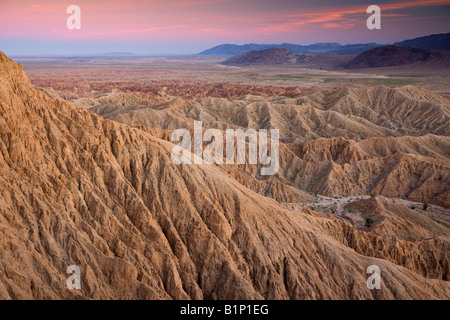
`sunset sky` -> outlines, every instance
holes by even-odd
[[[363,43],[373,42],[388,43],[431,34],[450,32],[450,0],[396,0],[392,1],[378,0],[346,0],[342,1],[308,0],[105,0],[74,0],[70,2],[58,0],[0,0],[0,49],[9,55],[58,54],[81,54],[115,52],[132,52],[140,54],[182,54],[195,53],[216,45],[226,43],[282,43],[309,44],[318,42]],[[382,30],[368,30],[366,26],[366,8],[373,4],[380,6],[382,13]],[[66,21],[69,16],[66,12],[67,7],[74,4],[81,8],[81,30],[67,30]]]

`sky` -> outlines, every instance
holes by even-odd
[[[342,0],[330,0],[133,0],[72,0],[67,2],[63,0],[0,0],[0,50],[10,55],[52,55],[97,54],[112,52],[132,52],[138,54],[193,54],[217,45],[227,43],[241,44],[250,43],[280,43],[309,44],[320,42],[338,42],[342,44],[375,42],[385,44],[430,34],[450,32],[450,0]],[[369,30],[366,26],[367,15],[366,10],[369,5],[378,5],[381,9],[381,30]],[[69,5],[77,5],[81,11],[81,30],[68,30],[66,23],[70,15],[66,12]]]

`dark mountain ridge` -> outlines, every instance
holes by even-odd
[[[273,48],[283,48],[298,54],[332,54],[353,55],[357,55],[363,52],[384,45],[375,43],[357,44],[352,44],[342,45],[338,43],[317,43],[309,45],[302,45],[286,43],[278,44],[259,44],[252,43],[241,45],[231,44],[222,44],[200,52],[199,55],[233,56],[254,50],[263,50]],[[410,39],[394,43],[395,46],[408,47],[412,47],[430,50],[450,50],[450,33],[442,33]]]
[[[397,46],[407,47],[411,47],[424,49],[431,50],[450,50],[450,33],[444,33],[440,34],[435,34],[427,36],[420,37],[399,42],[393,44]]]
[[[295,63],[296,59],[298,55],[286,49],[282,48],[273,48],[257,51],[255,50],[238,55],[232,57],[221,63],[227,65],[243,66],[254,65],[274,65],[291,63]]]
[[[345,65],[345,68],[353,69],[362,68],[389,67],[394,66],[398,66],[416,63],[420,63],[430,65],[432,64],[444,66],[448,66],[450,62],[450,57],[448,53],[417,48],[409,48],[397,46],[384,46],[367,51],[362,53]]]
[[[241,54],[252,51],[257,51],[275,48],[281,48],[286,49],[294,53],[301,54],[357,54],[381,45],[375,43],[361,44],[354,44],[342,45],[338,43],[319,43],[308,45],[301,45],[285,43],[281,44],[259,44],[251,43],[249,44],[240,45],[232,44],[223,44],[200,52],[199,55],[226,56],[231,56]]]

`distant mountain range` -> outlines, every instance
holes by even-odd
[[[435,34],[427,36],[416,38],[395,43],[394,45],[404,47],[411,47],[424,49],[431,50],[450,50],[450,33],[445,33],[441,34]]]
[[[294,53],[299,54],[345,54],[356,55],[364,51],[377,47],[381,45],[375,43],[361,44],[354,44],[342,45],[338,43],[319,43],[308,45],[299,45],[286,43],[280,44],[258,44],[253,43],[244,45],[226,44],[220,45],[206,50],[199,53],[199,55],[226,56],[231,56],[253,51],[257,51],[275,48],[286,49]]]
[[[297,58],[298,54],[292,52],[284,48],[269,48],[271,49],[258,50],[260,51],[254,50],[241,54],[233,56],[223,62],[222,64],[227,65],[238,66],[261,65],[274,65],[291,63],[295,63]]]
[[[450,65],[450,54],[446,52],[434,51],[411,47],[412,48],[397,46],[385,46],[383,47],[375,48],[362,53],[344,66],[347,68],[353,69],[366,68],[399,66],[415,63],[419,63],[428,65],[432,64],[447,67]]]
[[[231,44],[223,44],[200,52],[199,55],[226,56],[230,56],[242,54],[251,51],[257,51],[275,48],[283,48],[297,54],[332,54],[353,55],[357,55],[365,51],[375,48],[383,46],[383,45],[375,43],[359,44],[352,44],[342,45],[338,43],[319,43],[308,45],[301,45],[285,43],[281,44],[259,44],[252,43],[241,45]],[[404,47],[413,47],[430,50],[450,50],[450,33],[443,34],[436,34],[407,40],[395,43],[394,45]]]
[[[233,56],[222,62],[223,65],[234,66],[280,65],[294,65],[317,68],[323,67],[357,69],[362,68],[369,68],[398,66],[416,63],[421,65],[443,67],[448,68],[450,65],[450,53],[443,51],[435,51],[417,48],[411,48],[388,45],[390,46],[377,47],[362,53],[352,59],[352,56],[348,56],[325,54],[297,54],[283,48],[273,48],[256,51],[256,50]]]

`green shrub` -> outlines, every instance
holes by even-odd
[[[365,217],[365,227],[369,228],[371,227],[373,223],[373,219],[369,217]]]
[[[423,209],[425,212],[428,208],[428,204],[429,203],[425,202],[423,204]]]

